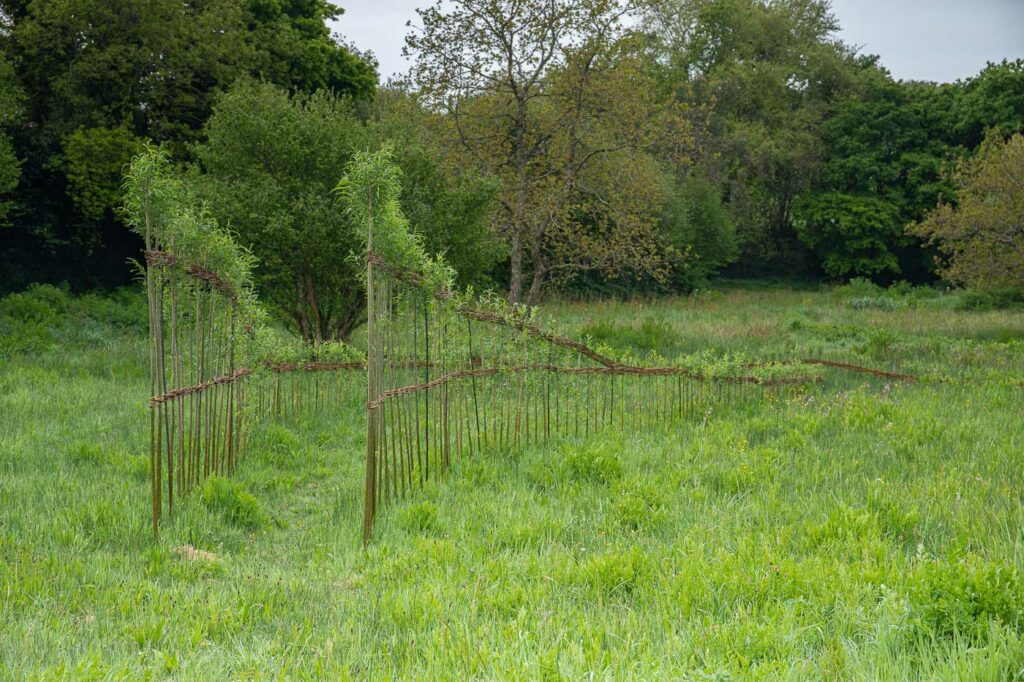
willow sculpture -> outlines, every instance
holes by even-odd
[[[678,358],[674,364],[613,355],[549,331],[537,322],[535,311],[508,305],[496,297],[455,291],[453,270],[440,258],[429,257],[399,207],[400,176],[387,148],[375,153],[356,154],[337,190],[358,241],[364,240],[367,312],[365,357],[345,344],[272,343],[252,287],[252,260],[178,184],[163,153],[152,149],[135,160],[126,184],[129,224],[145,239],[150,328],[150,439],[154,533],[163,513],[208,476],[231,474],[244,452],[246,431],[255,419],[294,417],[316,409],[337,410],[353,377],[366,378],[366,452],[363,540],[368,543],[378,510],[446,474],[456,459],[568,437],[586,437],[602,429],[639,430],[684,419],[704,419],[726,407],[744,407],[769,395],[820,380],[823,367],[901,380],[913,378],[819,359],[755,364]]]
[[[441,261],[428,256],[403,217],[398,203],[399,173],[386,152],[357,155],[339,189],[355,223],[366,226],[367,356],[367,409],[364,541],[368,541],[378,509],[446,473],[454,459],[500,448],[540,443],[562,436],[586,436],[602,428],[639,429],[705,413],[715,405],[744,403],[757,398],[761,390],[808,383],[814,376],[766,367],[755,371],[711,374],[685,366],[648,367],[625,363],[539,326],[528,309],[510,307],[493,298],[480,299],[453,291],[453,272]]]

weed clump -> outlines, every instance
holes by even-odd
[[[606,597],[627,596],[642,587],[648,572],[648,560],[639,548],[634,547],[626,551],[612,551],[592,556],[581,565],[580,574],[587,586],[598,596]]]
[[[569,448],[564,461],[567,473],[574,480],[608,483],[616,481],[620,478],[622,471],[622,462],[615,445],[608,442],[603,441],[580,448]]]
[[[639,357],[655,353],[663,357],[673,357],[681,352],[680,335],[669,323],[649,318],[644,320],[638,325],[625,325],[608,322],[594,323],[583,328],[580,333],[583,338],[589,338],[594,344]]]
[[[665,517],[665,507],[663,498],[658,488],[648,482],[640,480],[634,480],[620,486],[615,499],[614,506],[615,515],[620,524],[624,527],[631,530],[638,530],[655,526]]]
[[[886,297],[858,297],[850,300],[848,305],[855,309],[872,309],[886,311],[894,311],[903,309],[908,306],[907,302],[899,299]]]
[[[69,449],[69,459],[76,464],[88,466],[97,466],[105,464],[108,460],[108,456],[100,446],[93,443],[77,442]]]
[[[257,529],[262,528],[269,524],[270,518],[255,496],[250,493],[238,482],[217,476],[208,479],[203,486],[200,494],[200,498],[204,506],[209,510],[220,514],[233,524],[250,529]]]
[[[439,531],[441,527],[437,517],[437,509],[435,505],[429,502],[419,502],[407,506],[398,513],[398,525],[409,533],[430,533]]]
[[[928,562],[920,565],[910,584],[909,597],[912,619],[915,625],[931,635],[950,637],[957,635],[984,637],[989,630],[990,621],[996,621],[1012,627],[1018,632],[1024,631],[1024,577],[1016,567],[986,562],[970,556],[955,564],[943,562]]]
[[[276,424],[269,424],[264,431],[264,439],[266,447],[262,449],[259,457],[276,468],[284,468],[293,463],[297,454],[301,448],[300,440],[292,431],[284,426]]]

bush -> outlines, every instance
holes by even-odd
[[[836,287],[833,291],[838,296],[844,298],[850,298],[859,297],[863,298],[872,297],[879,297],[885,293],[884,289],[867,278],[859,277],[854,277],[844,284]]]
[[[21,353],[29,353],[40,352],[50,347],[56,340],[59,329],[63,324],[69,305],[69,297],[65,291],[50,285],[39,284],[33,285],[23,292],[11,294],[0,300],[0,357]]]
[[[989,291],[969,290],[962,293],[959,298],[956,308],[964,310],[986,311],[1013,309],[1024,307],[1024,291],[1008,290],[993,290]]]
[[[148,324],[147,309],[144,294],[137,288],[124,288],[109,294],[88,294],[77,298],[70,295],[63,289],[47,284],[36,284],[23,291],[0,298],[0,357],[23,353],[38,353],[49,349],[59,342],[70,345],[86,343],[90,338],[83,322],[91,321],[97,325],[115,326],[119,329],[145,333]]]
[[[44,323],[50,323],[54,322],[67,313],[69,305],[69,296],[64,290],[48,284],[33,284],[24,292],[12,294],[0,300],[0,319],[5,318],[10,321],[25,323],[33,322]]]

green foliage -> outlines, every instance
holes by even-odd
[[[769,2],[761,0],[671,0],[650,4],[646,26],[668,66],[662,75],[678,99],[691,104],[696,156],[709,179],[718,185],[734,222],[741,251],[739,265],[745,272],[758,272],[772,266],[791,272],[801,250],[792,233],[790,210],[792,201],[810,186],[819,170],[822,144],[820,131],[828,100],[848,86],[850,49],[834,38],[839,26],[827,2],[796,0]]]
[[[643,589],[649,568],[649,561],[639,548],[633,547],[627,550],[612,551],[587,558],[580,567],[579,574],[594,596],[600,599],[611,597],[626,597]]]
[[[17,191],[11,262],[0,267],[0,288],[11,288],[38,279],[68,279],[78,286],[103,281],[125,285],[131,274],[124,261],[137,254],[138,243],[108,209],[119,206],[114,175],[130,157],[133,139],[165,143],[178,160],[187,159],[219,94],[242,76],[253,75],[296,91],[328,90],[362,99],[372,98],[376,80],[375,64],[332,39],[330,22],[341,12],[325,0],[214,0],[183,5],[175,0],[153,0],[141,8],[135,0],[64,0],[60,2],[0,1],[0,51],[13,66],[26,97],[17,124],[15,154],[23,160],[23,180]],[[0,134],[0,193],[8,190],[10,167],[5,135]],[[10,92],[0,65],[0,100]],[[0,102],[0,128],[8,125]],[[75,267],[91,253],[94,263]]]
[[[960,295],[958,301],[958,308],[965,310],[989,311],[994,310],[1006,310],[1024,307],[1024,291],[1018,290],[967,290]]]
[[[430,295],[442,289],[452,289],[455,271],[441,258],[430,257],[424,248],[421,236],[413,232],[401,208],[400,199],[402,171],[394,162],[392,151],[388,146],[376,152],[357,152],[336,188],[354,228],[354,237],[367,248],[383,257],[387,263],[419,274],[423,279],[423,290]]]
[[[208,202],[213,215],[236,232],[239,240],[260,260],[255,272],[261,298],[292,329],[309,341],[345,338],[358,323],[366,301],[358,285],[358,269],[349,259],[356,242],[351,237],[351,227],[330,192],[355,150],[363,146],[366,135],[365,127],[356,119],[350,102],[326,92],[290,97],[287,92],[268,83],[241,80],[219,100],[205,128],[207,141],[195,149],[203,171],[189,176],[190,185]]]
[[[723,205],[719,187],[704,177],[690,176],[678,181],[665,206],[660,227],[667,243],[681,255],[680,262],[673,263],[669,282],[678,290],[689,291],[704,285],[708,278],[733,261],[738,255],[734,220]]]
[[[852,88],[830,104],[832,112],[824,126],[826,153],[819,181],[794,204],[794,227],[801,242],[813,249],[824,271],[831,276],[883,276],[887,273],[904,273],[920,279],[928,274],[921,249],[913,247],[905,232],[905,225],[917,219],[938,200],[953,193],[943,176],[944,166],[954,154],[946,142],[950,129],[948,118],[950,92],[927,84],[896,82],[871,59],[859,60]]]
[[[344,10],[326,0],[254,0],[245,5],[250,32],[247,41],[255,53],[251,73],[293,91],[310,92],[324,90],[362,100],[369,100],[374,94],[378,78],[376,66],[371,57],[360,54],[349,46],[341,44],[332,36],[332,23],[341,17]]]
[[[250,253],[235,243],[230,234],[221,227],[205,206],[197,201],[189,186],[184,183],[172,167],[168,154],[161,148],[150,147],[133,160],[124,181],[125,197],[124,204],[125,218],[130,229],[143,238],[149,248],[163,248],[172,252],[179,262],[177,267],[200,266],[216,274],[242,302],[251,302],[252,270],[255,260]]]
[[[974,157],[961,163],[954,177],[957,188],[957,206],[942,203],[909,231],[937,246],[946,258],[941,274],[949,281],[977,289],[999,291],[1024,291],[1024,232],[1019,228],[1024,222],[1024,134],[1018,133],[1006,140],[996,136],[989,138]]]
[[[1018,59],[1013,61],[1005,60],[999,63],[990,63],[977,75],[957,84],[958,94],[955,98],[951,113],[953,120],[952,132],[957,143],[974,150],[984,141],[987,132],[991,130],[1004,138],[1016,133],[1024,133],[1024,60]]]
[[[590,444],[585,447],[568,447],[563,449],[565,471],[572,479],[606,484],[615,482],[621,477],[623,468],[619,453],[620,443],[613,441],[599,441]]]
[[[429,131],[450,160],[496,181],[498,200],[492,223],[509,252],[508,285],[510,302],[535,306],[549,280],[563,281],[575,273],[590,270],[609,277],[636,271],[660,279],[665,269],[656,226],[666,184],[663,169],[651,151],[655,140],[670,139],[672,145],[685,145],[685,137],[676,136],[676,108],[659,95],[643,46],[624,28],[624,11],[618,0],[581,0],[561,6],[542,0],[513,3],[440,3],[418,10],[420,29],[406,35],[406,50],[415,59],[410,75],[428,109],[439,114]]]
[[[821,264],[826,273],[833,276],[868,275],[900,271],[898,260],[890,249],[892,243],[902,240],[904,231],[892,203],[870,196],[857,196],[832,192],[806,197],[794,207],[794,226],[802,241],[819,254]]]
[[[20,175],[20,164],[15,155],[13,146],[8,131],[11,126],[19,117],[22,100],[20,89],[17,85],[14,71],[5,54],[0,51],[0,228],[6,224],[7,215],[11,207],[10,195],[17,186]]]
[[[0,298],[0,358],[26,353],[30,354],[43,352],[58,346],[69,349],[83,348],[96,341],[96,333],[109,334],[111,329],[135,335],[144,332],[148,326],[145,299],[136,288],[127,288],[105,295],[89,294],[72,298],[65,289],[47,285],[32,285],[29,289]]]
[[[934,561],[923,563],[915,573],[910,584],[910,607],[914,623],[928,634],[944,637],[961,636],[985,639],[993,620],[1017,631],[1024,626],[1024,578],[1017,567],[986,562],[977,557],[967,556],[964,560],[954,563]]]
[[[591,343],[609,347],[624,353],[630,353],[639,357],[655,353],[665,358],[675,357],[680,351],[677,332],[671,325],[648,316],[637,325],[618,324],[610,321],[603,321],[585,326],[580,330],[581,338],[588,339]]]
[[[438,512],[435,504],[428,502],[416,502],[403,507],[398,512],[396,521],[398,526],[410,533],[417,534],[432,534],[442,529],[437,518]]]
[[[424,245],[429,253],[443,256],[456,271],[457,285],[485,289],[493,284],[491,277],[497,264],[507,253],[491,226],[499,187],[497,183],[468,167],[446,161],[449,152],[429,134],[437,124],[435,113],[427,109],[417,97],[400,87],[388,87],[379,90],[372,106],[370,128],[375,145],[390,144],[395,162],[402,170],[401,206],[413,230],[422,236]]]
[[[79,128],[64,141],[64,148],[68,193],[77,208],[86,219],[99,220],[110,210],[119,207],[124,174],[132,158],[142,151],[143,143],[124,126],[111,129],[103,128]]]
[[[263,528],[269,524],[270,518],[256,497],[249,493],[240,482],[218,476],[212,476],[204,482],[199,496],[204,506],[210,510],[221,515],[233,524],[252,530]]]
[[[614,508],[617,519],[624,527],[633,530],[647,529],[656,526],[666,518],[666,512],[664,498],[660,489],[652,482],[641,479],[624,481],[616,491],[614,497]]]

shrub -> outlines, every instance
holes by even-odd
[[[1024,307],[1024,291],[1008,290],[991,290],[987,291],[975,290],[969,290],[962,293],[959,298],[957,308],[963,310],[969,310],[986,311],[1012,309]]]
[[[884,294],[885,290],[867,278],[860,277],[856,277],[851,279],[846,283],[837,287],[833,290],[836,295],[844,298],[863,297],[878,297]]]
[[[58,320],[67,313],[69,305],[69,296],[63,289],[47,284],[34,284],[23,292],[12,294],[0,300],[0,318],[5,318],[11,321],[24,323],[28,322],[51,323]]]

